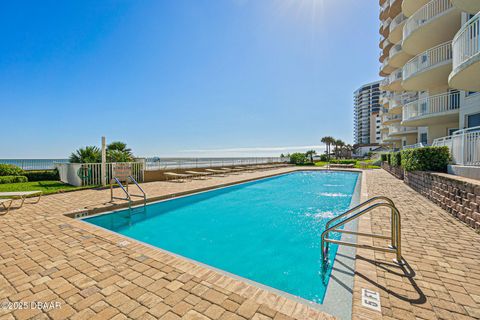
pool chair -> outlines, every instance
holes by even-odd
[[[237,169],[231,168],[221,168],[221,170],[223,170],[227,171],[232,174],[240,174],[239,170],[240,171],[242,171]]]
[[[38,199],[34,202],[32,203],[38,203],[40,200],[42,193],[42,191],[25,191],[23,192],[0,192],[0,202],[6,210],[5,214],[6,213],[7,213],[11,207],[13,200],[18,199],[22,200],[21,201],[20,205],[16,208],[21,208],[25,202],[26,197],[38,197]],[[6,204],[8,202],[10,202],[8,206],[8,208]],[[6,199],[1,199],[3,198],[8,198]]]
[[[9,212],[10,209],[13,202],[13,199],[0,199],[0,205],[1,203],[5,211],[4,213],[0,213],[0,215],[3,215]],[[8,206],[7,204],[8,202]]]
[[[191,174],[183,174],[171,172],[164,172],[164,175],[168,177],[168,181],[182,182],[186,182],[189,178],[192,178]]]
[[[207,178],[213,174],[209,172],[193,171],[185,171],[186,173],[191,174],[193,179],[194,179],[204,180],[209,179]]]
[[[225,176],[226,176],[227,172],[228,173],[230,172],[226,170],[212,169],[206,169],[204,170],[212,173],[216,175]]]

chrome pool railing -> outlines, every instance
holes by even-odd
[[[400,213],[391,199],[383,196],[376,196],[348,210],[342,214],[332,219],[327,222],[325,231],[321,234],[321,254],[322,266],[325,267],[328,263],[329,243],[379,251],[395,253],[396,255],[394,262],[400,265],[405,263],[401,254],[401,220]],[[386,207],[390,209],[391,215],[391,229],[390,236],[386,236],[377,234],[364,233],[345,230],[338,228],[354,220],[371,211],[381,207]],[[342,241],[328,238],[329,232],[336,232],[355,235],[383,239],[390,240],[390,247],[381,247]],[[378,201],[382,201],[373,204],[365,208],[366,205]],[[337,223],[333,224],[336,221],[343,218],[347,218]],[[360,211],[357,210],[364,208]],[[353,215],[348,216],[353,213]]]

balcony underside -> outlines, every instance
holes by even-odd
[[[403,40],[402,47],[404,51],[413,55],[416,55],[442,43],[452,39],[461,26],[461,11],[455,8],[451,8],[422,25],[420,26],[405,38]]]
[[[393,133],[389,133],[389,137],[399,137],[401,139],[402,136],[417,134],[418,132],[418,130],[416,129],[414,130],[406,131],[402,131]]]
[[[402,11],[404,14],[404,15],[408,17],[412,15],[413,14],[424,5],[428,3],[431,0],[404,0],[402,4]]]
[[[391,119],[383,121],[383,124],[386,125],[391,125],[396,123],[400,123],[401,121],[401,119]]]
[[[405,90],[410,91],[419,91],[426,90],[434,88],[441,86],[447,85],[447,80],[452,68],[452,64],[451,60],[440,65],[436,65],[414,74],[402,82],[402,86]]]
[[[450,74],[449,81],[449,85],[452,87],[467,91],[480,91],[480,53],[477,54],[462,64],[458,67]]]
[[[393,67],[390,63],[389,61],[388,64],[384,65],[382,65],[382,69],[380,71],[379,75],[382,76],[386,76],[390,75],[393,71],[397,69],[398,68]]]
[[[400,51],[390,57],[389,64],[390,65],[396,68],[400,68],[404,66],[406,62],[408,62],[412,57],[413,56],[407,53],[403,50],[400,50]]]
[[[433,114],[428,114],[412,118],[407,120],[403,120],[401,123],[402,126],[415,126],[419,127],[435,125],[445,123],[458,122],[459,118],[459,109],[455,109],[444,112]]]
[[[403,82],[400,79],[392,82],[388,85],[387,90],[392,91],[399,92],[404,91],[404,90],[401,84]]]
[[[401,137],[397,136],[392,136],[388,135],[390,136],[386,138],[382,141],[387,142],[391,142],[400,141],[401,139]]]
[[[391,104],[388,110],[389,113],[392,114],[398,114],[402,113],[402,104],[398,103],[394,104]]]
[[[402,1],[400,0],[396,0],[392,3],[390,3],[390,7],[387,15],[393,19],[394,18],[401,12],[402,8]]]
[[[451,0],[452,4],[456,7],[463,11],[467,12],[471,14],[475,14],[480,11],[480,1],[476,0]]]
[[[401,41],[403,36],[403,27],[405,23],[405,21],[402,21],[401,23],[397,25],[394,29],[390,31],[388,38],[391,43],[397,43]]]

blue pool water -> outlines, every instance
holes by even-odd
[[[260,283],[321,304],[326,290],[326,284],[321,272],[320,251],[320,236],[325,227],[326,221],[346,210],[350,205],[358,177],[358,173],[346,172],[316,172],[302,171],[175,199],[148,205],[145,213],[130,214],[127,210],[86,218],[85,221],[114,231],[127,236]],[[332,262],[336,251],[336,246],[332,246],[330,252]]]

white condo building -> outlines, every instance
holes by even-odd
[[[364,85],[354,92],[354,143],[358,145],[379,144],[381,141],[380,124],[381,126],[380,111],[380,106],[379,101],[381,92],[379,88],[381,82],[379,81]]]

